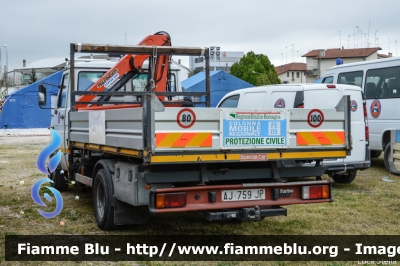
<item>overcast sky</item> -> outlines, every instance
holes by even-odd
[[[176,46],[194,46],[199,47],[220,46],[222,50],[262,53],[268,56],[275,66],[292,62],[306,62],[301,56],[313,49],[343,48],[382,47],[382,53],[392,52],[395,57],[400,47],[396,41],[400,41],[399,17],[400,1],[396,0],[365,1],[341,0],[330,1],[320,0],[282,0],[278,1],[266,0],[204,0],[200,1],[182,0],[114,0],[110,1],[78,0],[59,1],[49,0],[0,0],[0,28],[1,62],[3,67],[6,63],[6,51],[3,45],[7,44],[9,70],[22,67],[22,60],[26,59],[28,64],[41,59],[55,57],[69,57],[69,44],[77,42],[103,44],[135,45],[146,36],[159,31],[167,31],[171,36],[172,44]]]

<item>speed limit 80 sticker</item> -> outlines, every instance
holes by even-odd
[[[193,110],[192,110],[188,108],[185,108],[178,112],[177,117],[177,122],[180,127],[185,128],[189,128],[193,126],[196,121],[196,116]]]
[[[323,111],[321,111],[317,109],[312,109],[308,114],[307,121],[310,126],[315,128],[321,126],[324,120],[324,116],[322,112]]]

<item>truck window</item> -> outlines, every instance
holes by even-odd
[[[330,84],[334,83],[333,82],[333,76],[327,76],[329,77],[324,77],[321,83]]]
[[[393,67],[389,68],[385,68],[369,70],[367,71],[365,85],[365,95],[367,99],[384,98],[400,98],[400,67]]]
[[[141,74],[132,80],[132,85],[133,91],[145,91],[145,86],[146,88],[148,76],[146,72],[145,74]]]
[[[223,101],[218,107],[221,108],[235,108],[237,107],[240,95],[234,95],[229,97],[224,100]]]
[[[86,91],[106,73],[105,71],[100,71],[96,72],[90,71],[80,71],[78,75],[78,83],[77,90],[80,91]]]
[[[60,89],[60,92],[59,97],[57,103],[57,108],[64,108],[66,103],[66,93],[68,88],[69,80],[69,74],[67,74],[63,76],[62,85]]]
[[[362,85],[363,75],[363,71],[356,71],[354,72],[340,73],[338,77],[338,84],[343,84],[359,86],[361,89]]]

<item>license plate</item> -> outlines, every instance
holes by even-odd
[[[223,190],[222,193],[222,201],[239,201],[252,200],[256,200],[265,199],[265,189],[244,189],[242,190]]]

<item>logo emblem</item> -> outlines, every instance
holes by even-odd
[[[376,100],[372,101],[370,108],[370,112],[372,117],[374,118],[378,118],[380,116],[381,110],[381,104],[379,100],[378,99],[374,99]]]
[[[37,168],[43,173],[47,175],[52,173],[57,167],[57,166],[61,160],[61,152],[59,151],[49,159],[47,167],[46,166],[46,159],[53,154],[57,150],[60,145],[62,141],[61,136],[55,131],[52,129],[50,129],[52,138],[51,143],[40,152],[38,156],[37,163]],[[61,211],[63,207],[63,200],[61,195],[59,191],[55,188],[46,186],[47,189],[51,191],[54,196],[56,200],[56,209],[52,212],[45,212],[38,209],[38,211],[43,217],[48,218],[52,218],[58,215]],[[42,178],[33,185],[31,191],[31,196],[34,202],[40,206],[47,206],[41,199],[39,193],[40,188],[41,184],[49,182],[54,182],[48,178]],[[47,193],[44,193],[44,196],[47,201],[51,202],[52,200],[51,196]]]
[[[281,98],[279,99],[278,99],[274,105],[274,108],[285,108],[285,100]]]
[[[357,102],[354,100],[352,100],[350,105],[352,113],[353,112],[355,112],[357,110],[358,106]]]

